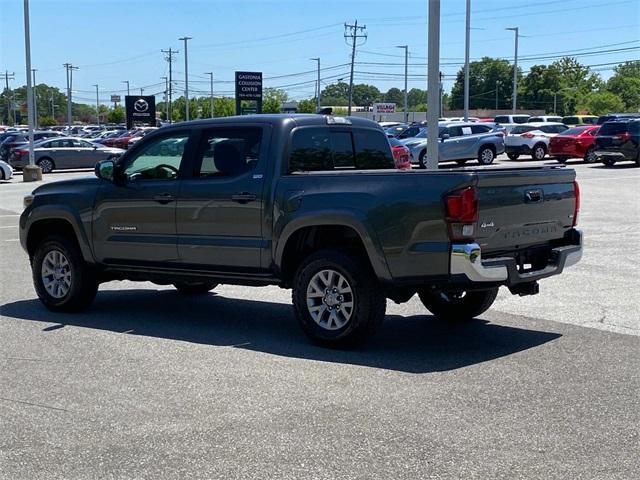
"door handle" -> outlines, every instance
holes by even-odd
[[[161,204],[166,204],[171,202],[175,200],[175,197],[169,193],[162,193],[153,196],[153,200]]]
[[[256,200],[256,195],[248,193],[249,192],[240,192],[242,193],[234,194],[231,196],[231,200],[238,203],[245,204]]]

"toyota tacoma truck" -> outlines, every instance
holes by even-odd
[[[582,257],[582,233],[575,228],[579,209],[579,190],[574,171],[563,167],[417,170],[396,171],[388,140],[378,124],[364,119],[317,115],[256,115],[180,123],[151,132],[117,160],[105,160],[96,165],[95,176],[45,184],[25,198],[25,209],[20,219],[20,241],[30,258],[35,289],[42,303],[51,310],[73,312],[89,307],[101,283],[116,280],[146,281],[174,286],[180,294],[205,294],[220,284],[255,286],[274,285],[291,289],[295,315],[305,333],[315,342],[332,347],[346,347],[372,335],[384,318],[387,299],[402,303],[416,295],[433,315],[453,321],[475,318],[490,308],[501,285],[518,295],[537,294],[539,279],[559,274]]]

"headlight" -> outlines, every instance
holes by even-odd
[[[23,198],[23,206],[25,209],[31,205],[32,204],[35,197],[34,196],[34,195],[29,194],[31,195],[25,195]]]

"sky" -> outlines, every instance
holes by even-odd
[[[357,49],[355,83],[370,83],[385,91],[392,87],[403,88],[404,52],[397,45],[409,45],[409,88],[426,88],[427,22],[428,0],[30,0],[32,68],[36,69],[37,83],[46,83],[64,90],[66,86],[65,62],[80,67],[73,75],[74,102],[95,103],[95,84],[99,85],[100,101],[108,104],[110,95],[127,93],[123,80],[129,80],[132,93],[158,94],[160,100],[169,66],[160,50],[172,48],[179,51],[173,64],[175,91],[181,95],[184,88],[184,45],[178,38],[189,35],[188,58],[190,96],[208,95],[210,87],[208,72],[214,72],[214,94],[232,96],[234,71],[263,71],[264,87],[283,87],[294,100],[314,96],[316,63],[309,58],[321,57],[323,87],[341,78],[348,82],[350,50],[344,39],[344,22],[365,25],[367,37]],[[531,65],[551,62],[563,54],[576,56],[581,63],[592,66],[605,79],[611,76],[614,63],[640,59],[640,0],[471,0],[471,60],[487,56],[514,60],[514,33],[504,28],[520,28],[519,64],[525,72]],[[23,0],[0,0],[0,71],[15,72],[12,88],[26,84],[24,44]],[[465,18],[465,0],[441,0],[441,69],[445,75],[445,91],[449,91],[464,59]]]

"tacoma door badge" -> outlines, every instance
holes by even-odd
[[[126,232],[137,231],[137,227],[136,226],[124,225],[114,225],[110,226],[111,231],[122,232]]]

